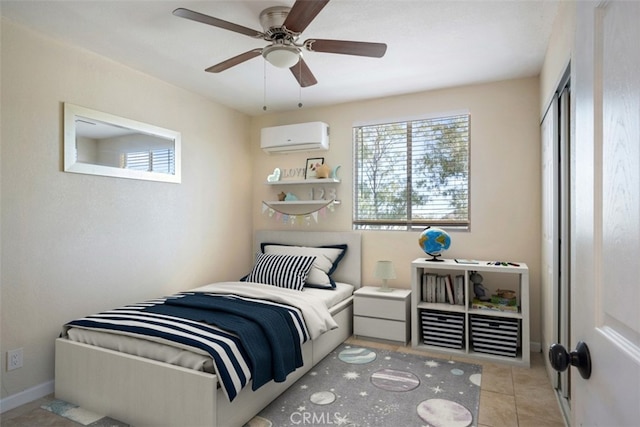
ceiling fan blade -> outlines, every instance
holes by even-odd
[[[308,87],[317,84],[317,80],[316,79],[304,60],[301,57],[298,63],[290,68],[291,72],[299,83],[301,87]]]
[[[322,39],[309,39],[304,42],[304,46],[308,51],[342,54],[372,57],[381,58],[386,53],[387,45],[383,43],[377,43],[350,41]]]
[[[306,28],[323,8],[325,7],[329,0],[297,0],[292,7],[287,16],[283,24],[290,31],[297,33],[303,32]]]
[[[173,11],[173,15],[210,25],[220,28],[232,31],[256,38],[260,38],[263,37],[263,33],[243,26],[219,19],[184,8],[178,8]]]
[[[261,55],[262,49],[258,48],[246,52],[226,60],[210,67],[205,70],[207,72],[218,73],[241,63],[253,58]]]

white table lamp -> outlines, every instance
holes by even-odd
[[[390,292],[394,290],[388,287],[387,282],[388,279],[395,279],[396,277],[395,271],[393,265],[392,261],[383,260],[385,261],[377,261],[374,276],[379,279],[382,279],[383,285],[378,291],[385,292]]]

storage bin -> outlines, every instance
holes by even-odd
[[[473,351],[499,355],[516,358],[517,350],[519,343],[519,319],[513,319],[474,315],[470,315],[471,343]]]
[[[458,349],[463,348],[464,340],[465,319],[463,313],[455,313],[430,310],[421,310],[420,315],[421,319],[423,344]]]

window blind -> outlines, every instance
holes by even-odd
[[[468,114],[355,127],[353,136],[355,149],[355,178],[354,229],[403,229],[422,228],[428,225],[469,227],[469,138],[470,118]]]
[[[123,167],[129,169],[136,170],[169,174],[175,174],[175,154],[173,149],[158,149],[146,151],[123,153]]]

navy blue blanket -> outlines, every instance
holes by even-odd
[[[253,378],[252,387],[253,391],[272,380],[279,382],[285,381],[287,375],[303,365],[303,361],[298,331],[289,310],[280,306],[266,304],[220,295],[187,294],[180,298],[169,299],[162,305],[157,305],[146,308],[145,311],[188,319],[213,325],[238,335],[250,362]]]

